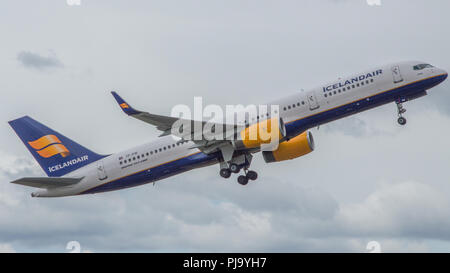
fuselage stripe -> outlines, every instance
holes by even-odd
[[[319,112],[290,121],[285,124],[291,124],[291,123],[305,119],[319,115],[350,104],[360,101],[362,101],[368,98],[372,98],[381,94],[385,93],[405,87],[411,85],[431,79],[441,77],[447,74],[439,74],[441,75],[434,76],[419,80],[406,84],[399,86],[368,96],[355,100],[351,102],[347,103]],[[200,151],[169,161],[139,171],[120,177],[104,183],[88,189],[78,193],[78,195],[83,194],[87,192],[113,182],[150,170],[182,159],[198,154],[203,153]]]
[[[319,112],[306,116],[287,122],[285,123],[288,124],[301,120],[320,114],[351,104],[360,101],[388,92],[411,85],[416,83],[435,78],[443,76],[447,74],[441,74],[439,75],[430,77],[420,80],[419,80],[406,84],[393,88],[384,91],[368,96],[349,102],[323,111]]]
[[[154,166],[126,175],[115,179],[104,183],[88,189],[83,191],[77,194],[79,195],[96,188],[99,187],[103,186],[103,185],[111,183],[124,178],[140,173],[156,168],[160,166],[168,164],[176,161],[185,158],[201,153],[202,152],[196,152],[176,159],[159,164],[155,166]]]

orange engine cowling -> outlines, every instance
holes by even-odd
[[[238,139],[232,143],[237,150],[246,149],[258,148],[264,145],[267,145],[275,143],[277,144],[282,141],[286,134],[285,131],[285,126],[281,118],[273,118],[261,121],[246,128],[239,133]]]
[[[266,163],[278,162],[281,161],[294,159],[307,154],[314,150],[314,141],[313,137],[311,133],[305,131],[305,132],[287,141],[280,143],[276,151],[264,151],[262,152],[264,159]]]

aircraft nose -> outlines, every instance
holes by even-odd
[[[446,80],[448,76],[448,72],[445,70],[441,68],[438,68],[438,71],[435,72],[438,72],[439,77],[442,81]]]
[[[444,81],[448,76],[448,72],[445,70],[443,70],[444,76]]]

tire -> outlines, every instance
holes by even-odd
[[[221,169],[220,172],[220,176],[224,178],[229,178],[231,175],[231,171],[228,169]]]
[[[230,165],[230,171],[233,173],[238,173],[240,172],[240,168],[236,163],[235,165],[234,163]]]
[[[398,119],[398,123],[403,126],[403,124],[404,126],[407,122],[406,118],[402,117],[399,117]]]
[[[253,171],[248,171],[246,177],[250,180],[254,181],[255,180],[259,177],[258,176],[257,172]]]
[[[242,185],[246,185],[248,184],[248,180],[246,176],[240,175],[238,178],[238,183]]]

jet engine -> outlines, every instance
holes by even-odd
[[[238,138],[233,144],[236,150],[258,148],[264,145],[277,144],[283,140],[286,134],[285,126],[281,118],[271,118],[251,125],[243,130],[239,133]]]
[[[280,143],[277,149],[273,151],[262,151],[263,157],[266,163],[278,162],[281,161],[294,159],[307,154],[314,150],[314,140],[312,135],[310,131],[305,131],[305,132],[287,141]]]

